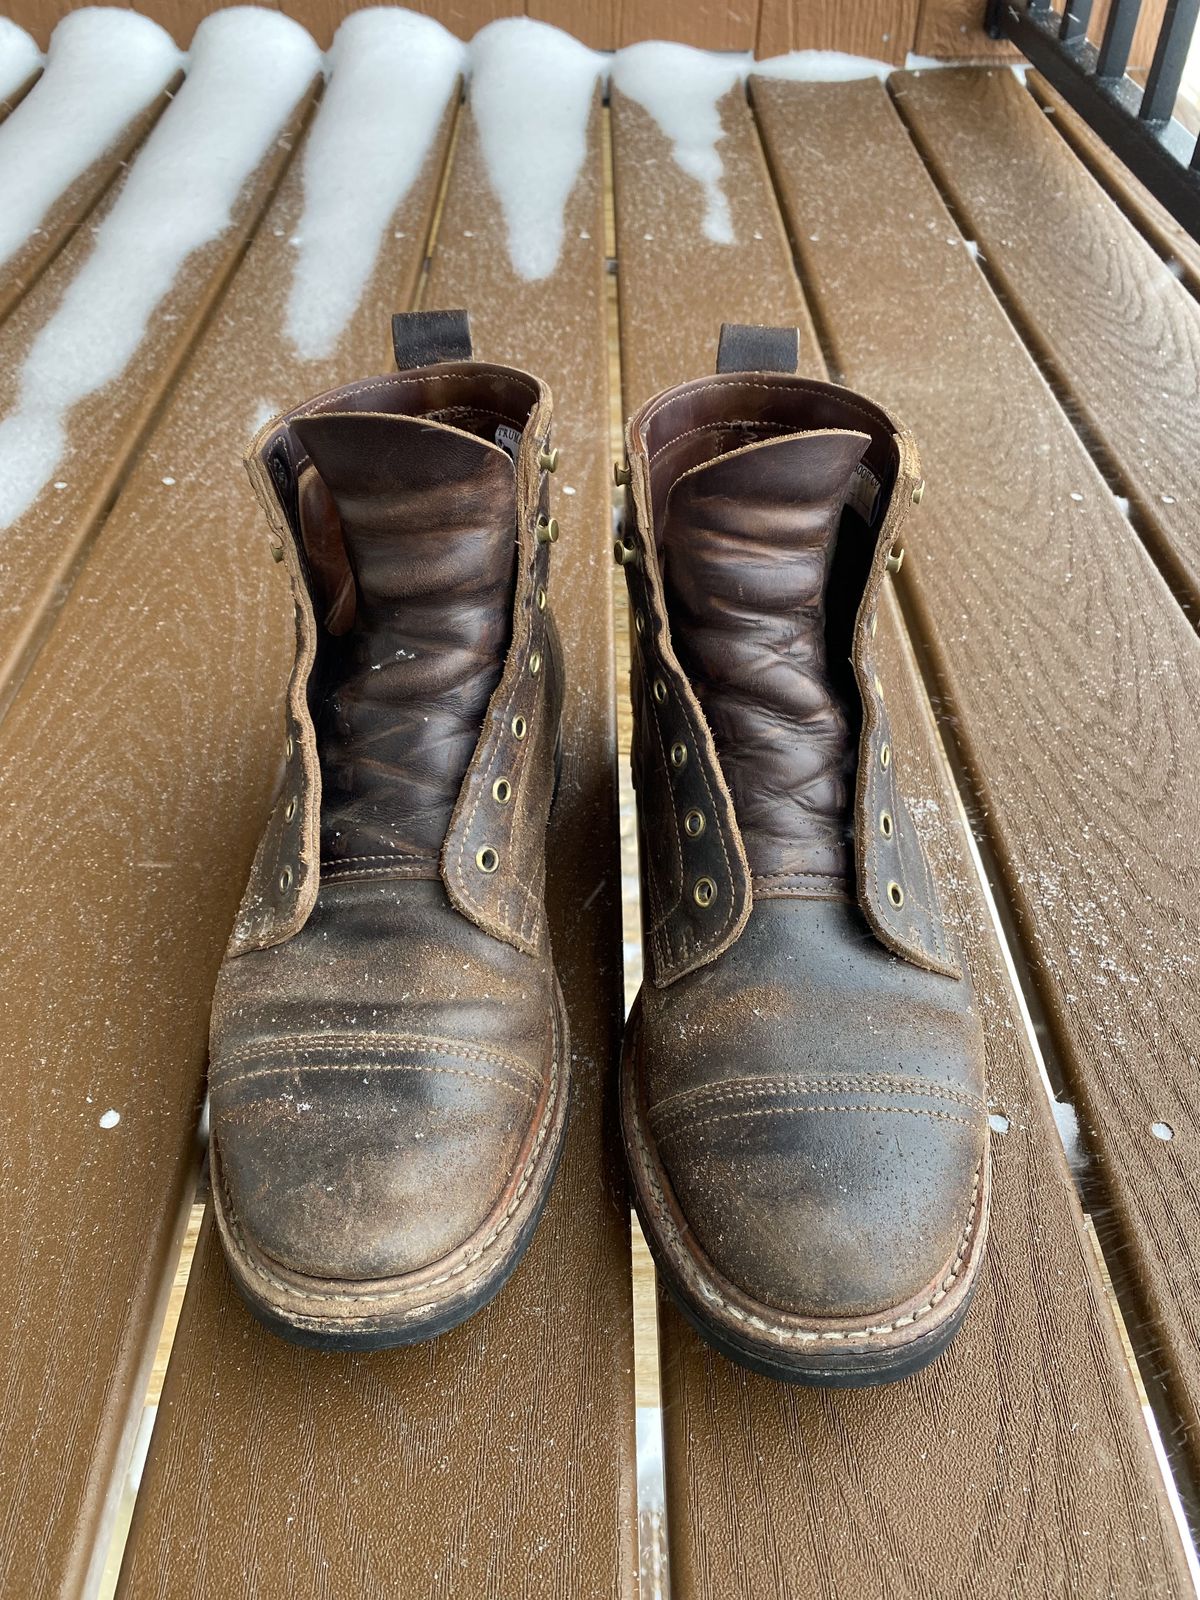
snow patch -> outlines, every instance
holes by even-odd
[[[12,116],[0,128],[0,264],[9,258],[38,228],[52,206],[114,143],[123,129],[157,98],[185,60],[163,28],[131,10],[95,6],[69,14],[57,26],[52,36],[44,75]]]
[[[0,15],[0,103],[10,97],[27,82],[42,61],[42,56],[31,36],[7,17]]]
[[[121,1115],[117,1110],[110,1108],[103,1113],[99,1119],[99,1125],[102,1129],[107,1130],[114,1128],[121,1122]]]
[[[435,20],[403,10],[380,7],[352,14],[339,28],[327,61],[332,77],[303,153],[303,212],[293,240],[297,250],[286,312],[286,334],[301,357],[310,361],[331,355],[356,309],[376,263],[384,231],[421,172],[457,77],[465,68],[466,48]]]
[[[510,261],[515,271],[527,281],[540,281],[554,272],[563,248],[565,206],[578,179],[587,151],[587,126],[594,89],[605,59],[565,32],[525,17],[494,21],[477,33],[470,47],[470,103],[489,182],[504,217]]]
[[[93,250],[31,348],[20,373],[17,408],[0,424],[0,528],[8,527],[27,510],[53,474],[67,447],[67,415],[78,401],[105,388],[122,374],[145,336],[150,317],[170,291],[185,260],[229,227],[232,209],[247,179],[258,167],[322,62],[310,35],[278,12],[238,6],[208,16],[196,30],[185,83],[136,159],[115,205],[96,233]]]
[[[884,82],[895,69],[891,64],[870,58],[834,51],[809,50],[800,51],[754,63],[751,68],[754,75],[801,82],[850,82],[874,78]]]
[[[749,56],[710,54],[682,44],[654,41],[623,48],[615,57],[611,76],[614,86],[645,109],[672,145],[672,156],[681,170],[701,184],[705,202],[703,231],[714,243],[733,244],[734,234],[729,204],[721,184],[724,168],[717,146],[723,135],[719,110],[719,101],[742,80],[751,66],[758,67]]]

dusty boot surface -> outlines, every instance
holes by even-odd
[[[656,396],[629,423],[629,509],[618,555],[627,575],[635,625],[633,767],[638,800],[646,979],[628,1024],[621,1115],[639,1211],[661,1271],[688,1318],[722,1351],[767,1374],[808,1383],[861,1384],[899,1377],[938,1355],[962,1320],[974,1286],[986,1236],[989,1171],[983,1040],[961,954],[944,927],[938,893],[903,798],[905,752],[894,749],[873,643],[880,589],[920,476],[913,440],[878,407],[849,391],[780,371],[740,372],[739,360],[788,350],[784,332],[726,329],[719,374]]]
[[[529,1241],[562,1149],[569,1091],[567,1025],[551,954],[544,903],[545,833],[554,784],[563,667],[546,594],[553,529],[545,512],[551,398],[528,374],[461,359],[466,319],[433,314],[397,319],[397,358],[410,369],[327,393],[266,427],[246,458],[295,595],[297,647],[286,712],[284,785],[262,841],[219,980],[211,1030],[211,1156],[217,1225],[237,1285],[259,1317],[288,1338],[320,1346],[372,1348],[429,1338],[462,1320],[500,1289]]]

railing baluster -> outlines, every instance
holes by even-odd
[[[1200,0],[1167,0],[1165,11],[1139,114],[1143,121],[1151,123],[1165,123],[1171,118],[1192,37],[1200,11]]]
[[[1068,44],[1086,38],[1092,10],[1092,0],[1066,0],[1059,35],[1063,42]]]
[[[1101,79],[1120,79],[1125,73],[1141,9],[1141,0],[1113,0],[1097,59],[1096,76]]]

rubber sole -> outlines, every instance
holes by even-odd
[[[427,1341],[451,1330],[483,1308],[506,1284],[529,1246],[546,1202],[564,1148],[570,1101],[569,1032],[562,996],[555,983],[555,1063],[550,1096],[518,1166],[519,1177],[478,1230],[445,1260],[397,1278],[361,1281],[317,1279],[293,1273],[259,1251],[243,1235],[223,1177],[217,1139],[212,1140],[210,1156],[214,1210],[224,1252],[236,1289],[258,1321],[283,1340],[309,1348],[333,1351],[379,1350]]]
[[[624,1043],[620,1097],[622,1129],[638,1215],[658,1271],[674,1303],[694,1330],[722,1355],[766,1377],[805,1386],[845,1388],[874,1386],[897,1381],[922,1369],[942,1354],[961,1326],[973,1299],[985,1250],[990,1204],[990,1148],[985,1147],[957,1256],[922,1292],[891,1311],[860,1319],[821,1320],[798,1317],[754,1301],[718,1273],[691,1236],[649,1132],[641,1101],[637,1054],[640,1035],[640,996],[631,1013]]]

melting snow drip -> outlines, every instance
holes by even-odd
[[[304,207],[294,242],[297,250],[286,314],[286,333],[300,356],[311,360],[331,355],[357,307],[376,262],[385,229],[419,176],[456,80],[465,67],[466,48],[435,20],[406,11],[380,8],[351,15],[338,30],[328,61],[332,76],[303,156]]]
[[[718,102],[743,79],[752,59],[746,56],[709,54],[682,44],[651,42],[628,47],[616,54],[612,75],[613,86],[647,110],[671,145],[673,157],[679,168],[702,186],[705,202],[703,231],[715,243],[730,244],[735,240],[728,200],[722,187],[723,163],[716,147],[723,136]]]
[[[594,88],[605,59],[562,31],[524,17],[494,22],[477,33],[470,47],[472,111],[488,178],[504,217],[510,261],[520,277],[536,282],[552,274],[564,243],[564,209],[579,176],[587,151],[587,126]]]
[[[718,103],[737,84],[752,75],[802,82],[843,82],[874,78],[884,82],[896,69],[888,63],[840,52],[812,50],[756,61],[750,55],[715,55],[680,44],[653,41],[619,50],[613,60],[612,82],[621,92],[642,106],[672,144],[672,155],[681,169],[702,185],[705,198],[704,232],[715,244],[735,243],[729,204],[722,185],[723,165],[717,146],[723,136]],[[908,70],[954,65],[911,55],[905,61]]]
[[[8,527],[30,507],[57,467],[67,446],[67,416],[76,402],[105,388],[122,374],[144,337],[151,315],[169,293],[185,260],[229,227],[232,207],[320,66],[320,54],[306,31],[277,12],[242,6],[212,13],[196,30],[185,83],[135,161],[115,205],[96,233],[93,250],[32,346],[20,372],[17,408],[0,425],[0,528]]]
[[[9,98],[31,77],[41,62],[42,57],[32,37],[8,18],[0,15],[0,102]]]
[[[71,13],[55,28],[44,74],[14,114],[0,128],[0,264],[9,258],[38,228],[53,204],[114,143],[123,129],[156,99],[185,60],[162,27],[130,10],[96,7]]]

